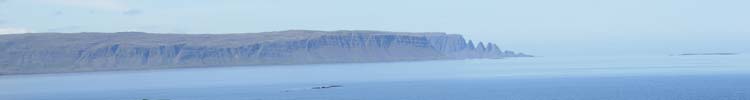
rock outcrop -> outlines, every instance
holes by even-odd
[[[20,74],[118,70],[148,69],[163,68],[190,67],[237,66],[289,64],[336,63],[406,61],[422,60],[520,57],[529,57],[529,55],[499,49],[497,45],[492,43],[475,45],[472,41],[467,42],[461,35],[438,33],[415,33],[372,31],[325,31],[291,30],[287,31],[256,33],[226,34],[158,34],[135,32],[103,33],[35,33],[0,35],[0,74]]]

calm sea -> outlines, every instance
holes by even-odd
[[[0,76],[0,100],[140,100],[144,99],[155,100],[750,100],[750,56],[740,55],[716,56],[657,56],[597,56],[575,57],[544,57],[479,60],[460,60],[353,64],[329,64],[307,65],[198,68],[137,71],[123,71],[52,74]]]

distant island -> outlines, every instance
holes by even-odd
[[[324,31],[302,30],[290,30],[284,31],[253,33],[219,34],[161,34],[137,32],[99,33],[33,33],[0,35],[0,74],[28,74],[123,70],[198,67],[240,66],[294,64],[345,63],[407,61],[457,59],[487,59],[513,57],[531,57],[531,55],[500,49],[496,44],[479,42],[475,44],[473,41],[464,39],[462,35],[432,32],[411,33],[407,32],[365,31]]]
[[[736,55],[739,53],[685,53],[683,54],[678,54],[681,56],[687,56],[702,55]]]

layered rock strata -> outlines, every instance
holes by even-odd
[[[465,40],[461,35],[441,33],[420,33],[369,31],[328,31],[290,30],[286,31],[255,33],[221,34],[159,34],[135,32],[101,33],[35,33],[0,35],[0,74],[20,74],[118,70],[149,69],[187,67],[245,66],[254,65],[299,64],[377,62],[429,60],[446,59],[471,59],[517,57],[530,57],[529,55],[502,50],[494,43],[475,43]]]

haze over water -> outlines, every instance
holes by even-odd
[[[330,64],[308,65],[241,67],[179,69],[161,70],[100,72],[55,74],[0,76],[0,87],[7,91],[0,91],[0,100],[54,100],[58,99],[127,100],[153,99],[190,100],[230,99],[267,100],[325,100],[336,99],[377,100],[389,99],[402,100],[450,100],[463,99],[486,100],[506,99],[535,100],[563,99],[590,100],[707,100],[736,100],[749,99],[750,87],[745,86],[749,81],[750,63],[746,62],[749,57],[744,55],[722,56],[677,56],[654,55],[650,56],[606,56],[521,58],[486,60],[468,60],[349,64]],[[339,85],[343,87],[323,89],[311,89],[314,87]]]
[[[214,0],[198,1],[176,0],[0,0],[0,35],[48,32],[112,32],[135,31],[164,33],[204,34],[262,32],[294,29],[317,30],[371,30],[409,32],[443,32],[462,35],[471,40],[497,43],[501,49],[521,52],[541,57],[483,60],[468,60],[349,64],[335,64],[202,68],[155,70],[0,76],[0,100],[139,100],[143,99],[198,100],[428,100],[555,100],[750,100],[750,55],[750,38],[750,13],[745,13],[750,7],[750,0],[504,0],[309,0]],[[715,56],[668,56],[683,53],[738,53],[741,55]],[[319,89],[313,87],[340,85],[343,87]]]
[[[373,30],[407,32],[444,32],[464,35],[468,38],[478,41],[498,43],[502,49],[524,52],[530,54],[549,56],[604,55],[670,54],[709,52],[727,52],[750,53],[750,46],[744,45],[750,42],[750,18],[750,14],[744,12],[750,8],[748,0],[564,0],[424,0],[353,0],[213,0],[209,1],[155,0],[0,0],[0,33],[39,32],[108,32],[139,31],[157,33],[235,33],[276,31],[294,29],[321,30]]]

